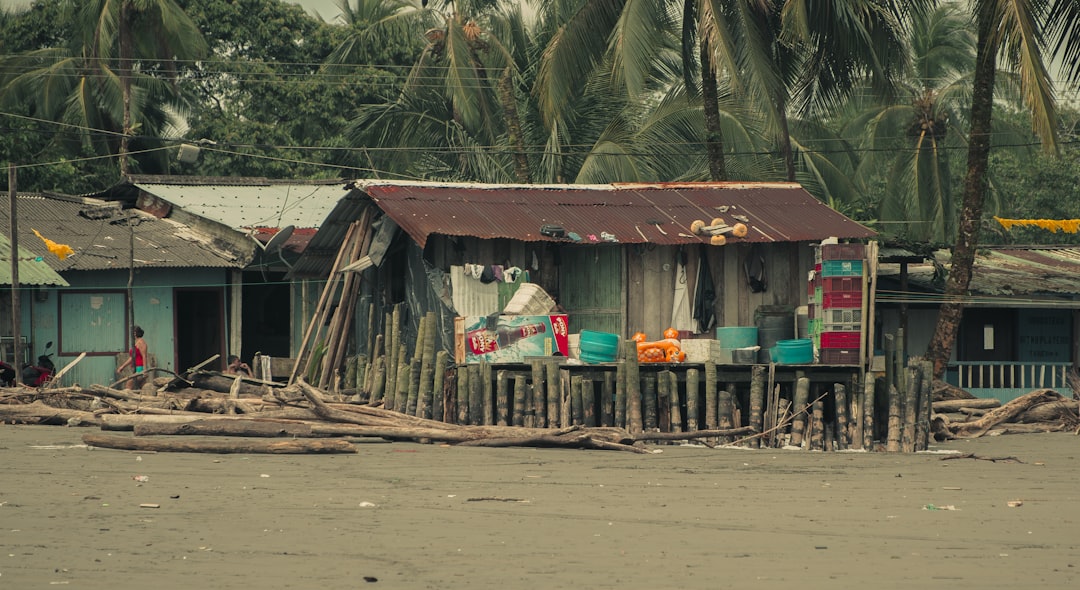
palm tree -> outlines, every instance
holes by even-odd
[[[0,104],[22,103],[31,105],[35,116],[81,128],[81,140],[100,153],[118,154],[121,173],[127,173],[130,142],[136,134],[158,137],[175,119],[174,113],[184,107],[178,88],[168,82],[176,79],[180,61],[201,58],[207,48],[198,30],[174,0],[89,0],[78,2],[72,0],[65,4],[75,34],[67,45],[36,50],[6,58],[0,66]]]
[[[1043,48],[1075,56],[1080,44],[1080,8],[1075,0],[972,0],[971,5],[977,30],[977,52],[975,64],[968,145],[968,158],[956,242],[953,248],[950,269],[945,288],[945,300],[941,306],[934,334],[928,346],[927,357],[934,362],[935,377],[943,375],[954,344],[963,310],[963,299],[970,283],[986,198],[988,161],[991,146],[992,116],[996,76],[999,62],[1018,71],[1025,103],[1031,113],[1034,130],[1048,151],[1057,152],[1056,110],[1053,83],[1043,63]],[[1074,82],[1080,75],[1080,69],[1074,62],[1067,71]],[[1047,31],[1052,35],[1048,43],[1044,35]]]

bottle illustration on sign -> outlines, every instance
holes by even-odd
[[[547,329],[544,323],[537,323],[517,326],[501,326],[493,332],[483,328],[469,332],[467,339],[472,354],[477,355],[485,354],[509,347],[520,340],[545,333]]]

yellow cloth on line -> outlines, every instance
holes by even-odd
[[[993,218],[1000,223],[1004,229],[1009,230],[1015,226],[1035,226],[1055,233],[1059,231],[1072,234],[1077,233],[1080,228],[1080,219],[1053,220],[1047,219],[1007,219],[996,217]]]
[[[62,260],[69,256],[74,254],[74,250],[69,246],[65,244],[59,244],[41,235],[36,229],[32,229],[33,233],[44,242],[48,250]]]

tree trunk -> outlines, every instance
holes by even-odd
[[[340,440],[319,440],[297,439],[281,441],[233,439],[200,441],[150,438],[137,438],[129,436],[90,433],[81,437],[84,443],[93,447],[127,450],[164,452],[244,453],[289,454],[322,453],[356,453],[356,447],[348,441]]]
[[[514,170],[516,179],[519,183],[530,184],[531,180],[529,167],[515,94],[511,69],[507,67],[500,79],[498,92],[502,105],[508,138],[513,150]]]
[[[119,9],[118,35],[119,39],[119,58],[118,71],[121,85],[122,99],[122,132],[118,153],[120,174],[125,177],[129,171],[128,156],[130,138],[133,132],[131,117],[131,71],[133,62],[132,29],[132,11],[131,0],[122,0]]]
[[[934,364],[934,376],[939,379],[943,376],[955,342],[963,310],[963,297],[967,294],[971,279],[985,201],[995,79],[997,46],[993,36],[995,23],[988,9],[977,15],[978,29],[977,53],[973,87],[967,171],[964,183],[962,205],[959,217],[957,238],[953,248],[948,278],[946,283],[944,300],[940,308],[936,327],[927,351],[927,356]]]
[[[727,179],[723,134],[720,122],[716,73],[713,68],[713,63],[711,55],[711,48],[703,35],[700,44],[701,77],[703,109],[705,121],[705,138],[711,181],[723,181]]]

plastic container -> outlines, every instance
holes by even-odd
[[[839,259],[846,260],[862,259],[865,258],[865,244],[848,243],[846,244],[822,244],[820,251],[821,258],[826,261]]]
[[[579,349],[580,347],[579,359],[587,363],[604,363],[613,362],[617,359],[620,339],[618,334],[585,330],[581,330],[580,335]]]
[[[716,328],[716,339],[720,344],[720,348],[731,349],[742,348],[754,346],[758,344],[758,328],[755,326],[732,326],[728,327],[720,327]]]
[[[827,309],[832,308],[860,308],[862,304],[862,294],[858,292],[841,292],[829,293],[824,293],[823,308]]]
[[[759,352],[758,362],[765,364],[771,362],[769,350],[780,340],[791,339],[795,337],[795,321],[794,310],[787,306],[759,306],[755,312],[755,322],[758,332],[758,339],[757,344],[762,348]]]
[[[863,269],[863,260],[825,260],[822,264],[822,277],[853,276],[861,276]]]
[[[809,364],[813,363],[813,342],[809,339],[790,339],[778,341],[771,351],[772,358],[773,362],[780,364]]]
[[[823,349],[831,348],[846,349],[856,349],[860,347],[861,341],[861,333],[853,331],[829,331],[821,333],[820,346]]]
[[[754,347],[731,349],[732,364],[754,364],[757,358],[758,353],[758,349],[755,345]]]
[[[857,365],[859,362],[859,354],[860,350],[858,348],[852,349],[823,348],[819,350],[819,360],[821,364],[842,365]]]
[[[553,299],[536,283],[524,283],[517,290],[503,310],[504,315],[546,315],[554,309],[556,305]]]

